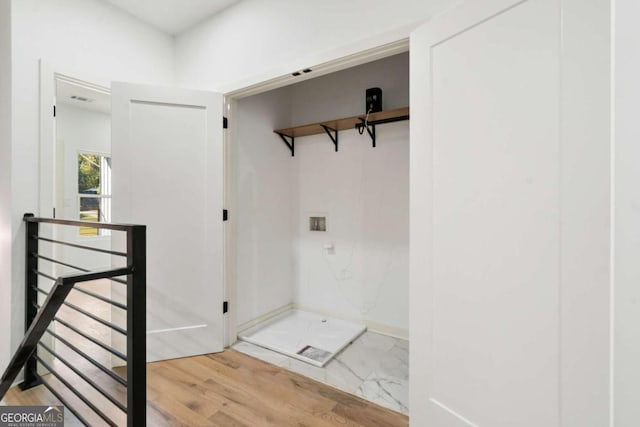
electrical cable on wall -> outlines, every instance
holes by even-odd
[[[366,253],[367,249],[358,251],[356,250],[358,245],[362,245],[362,237],[363,231],[360,229],[360,236],[356,236],[354,231],[354,235],[351,240],[349,249],[344,263],[328,258],[327,253],[322,249],[322,257],[331,275],[339,286],[338,290],[344,299],[347,302],[360,312],[361,315],[366,315],[377,307],[382,287],[387,280],[394,260],[394,248],[389,248],[385,256],[381,254],[380,259],[386,259],[378,279],[367,282],[362,278],[356,278],[353,269],[354,258],[357,252],[363,252],[360,254],[363,264],[367,260],[375,256]],[[348,294],[346,288],[348,282],[361,285],[358,287],[363,290],[366,283],[376,283],[367,287],[375,290],[375,295],[368,304],[363,300],[355,301]],[[368,152],[363,152],[360,161],[359,181],[356,185],[357,191],[353,199],[355,205],[359,205],[363,204],[366,169]],[[377,201],[378,205],[382,205],[385,198],[384,193],[380,193]],[[373,209],[372,212],[380,212],[380,209]],[[354,225],[351,230],[356,230],[358,227]]]
[[[373,106],[371,106],[368,110],[366,114],[364,122],[364,126],[358,128],[358,131],[361,136],[366,128],[368,131],[368,121],[369,115],[372,111],[373,110]]]
[[[360,135],[363,135],[365,128],[371,136],[372,132],[373,131],[369,130],[369,126],[368,122],[370,113],[374,112],[378,112],[382,111],[382,89],[375,87],[366,89],[365,96],[365,105],[366,115],[364,121],[363,126],[357,128]],[[374,144],[375,147],[375,141]]]

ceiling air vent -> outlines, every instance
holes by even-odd
[[[92,99],[86,97],[74,95],[71,95],[70,98],[77,101],[90,103],[95,101]]]

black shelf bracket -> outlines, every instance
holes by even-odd
[[[293,136],[289,137],[290,136],[281,133],[277,133],[289,149],[291,153],[292,158],[295,154],[295,139]],[[290,142],[286,139],[290,137]]]
[[[355,126],[358,130],[360,134],[363,134],[365,128],[372,140],[372,145],[375,149],[376,145],[376,137],[375,126],[381,124],[391,123],[400,121],[409,120],[409,115],[395,117],[371,121],[368,121],[362,118],[360,118],[361,123],[357,123]]]
[[[338,131],[337,129],[333,129],[323,124],[321,124],[322,127],[325,131],[333,143],[335,148],[335,152],[338,152]],[[332,134],[333,131],[333,136]]]
[[[359,133],[363,135],[363,131],[365,128],[367,132],[371,138],[372,142],[372,147],[375,148],[376,146],[376,138],[375,125],[370,122],[368,122],[364,119],[360,119],[362,123],[356,124],[356,128],[357,128]]]

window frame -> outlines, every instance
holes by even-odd
[[[107,177],[103,171],[103,159],[111,159],[111,154],[92,150],[77,149],[75,168],[76,176],[75,184],[76,190],[76,218],[81,220],[81,198],[90,198],[99,200],[99,203],[102,204],[102,200],[108,200],[108,214],[103,221],[99,218],[96,222],[110,222],[112,193],[111,192],[112,184],[111,179],[111,166],[109,163],[109,171]],[[84,155],[99,156],[101,160],[100,169],[100,187],[102,194],[81,193],[79,186],[80,172],[77,163],[79,157]],[[78,227],[78,237],[84,239],[97,239],[111,236],[111,230],[97,229],[97,235],[81,235],[82,227]]]

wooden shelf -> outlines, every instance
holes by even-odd
[[[295,138],[320,134],[328,134],[335,146],[335,151],[338,151],[338,131],[362,128],[367,114],[362,114],[355,116],[325,121],[282,129],[274,130],[274,133],[278,134],[289,148],[294,156]],[[375,148],[375,126],[379,124],[389,123],[409,119],[409,106],[397,109],[387,110],[369,114],[367,122],[369,127],[366,129],[372,140]],[[287,142],[288,137],[291,141]]]
[[[356,116],[297,126],[273,131],[276,133],[290,137],[300,137],[326,133],[322,125],[338,131],[350,129],[355,129],[356,125],[361,123],[365,119],[366,114]],[[385,119],[392,119],[409,115],[409,107],[397,108],[399,109],[387,110],[370,114],[368,121],[373,122]]]

